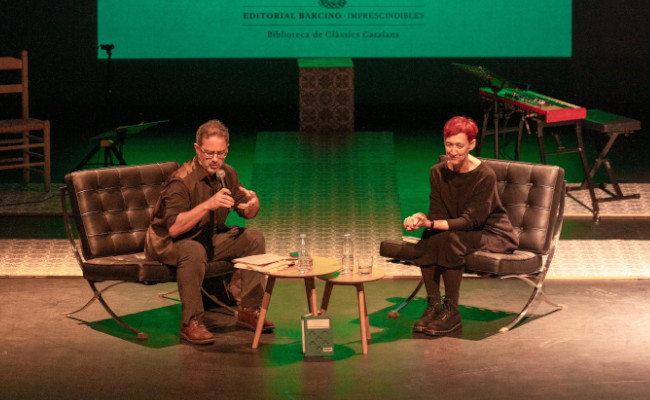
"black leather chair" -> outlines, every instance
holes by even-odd
[[[95,294],[83,307],[65,316],[69,317],[85,309],[95,300],[99,301],[115,321],[138,336],[140,340],[148,340],[148,335],[128,325],[113,312],[102,296],[105,291],[116,285],[129,282],[148,284],[176,281],[176,268],[147,258],[144,253],[145,236],[151,219],[151,215],[165,180],[179,167],[176,162],[75,171],[65,176],[65,186],[60,189],[65,229],[73,251],[85,278]],[[234,272],[233,264],[225,261],[208,263],[205,278],[221,277]],[[68,198],[71,208],[78,239],[75,238],[69,215]],[[95,284],[107,281],[116,281],[99,290]],[[211,299],[216,302],[220,303],[216,298]]]
[[[507,332],[524,318],[534,300],[540,296],[549,304],[560,309],[566,308],[549,300],[543,290],[544,281],[552,261],[562,227],[566,189],[563,169],[557,166],[503,160],[481,159],[496,172],[498,190],[511,222],[519,237],[519,248],[510,254],[495,253],[478,251],[468,255],[464,273],[502,279],[517,278],[531,286],[533,290],[525,306],[512,322],[500,329],[501,334]],[[391,240],[381,242],[380,255],[407,262],[413,258],[413,242]],[[399,311],[408,305],[418,293],[423,284],[421,280],[413,293],[400,305],[389,313],[389,317],[396,318]]]

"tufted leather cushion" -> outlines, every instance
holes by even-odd
[[[561,199],[564,195],[564,170],[558,166],[509,161],[503,160],[481,159],[496,172],[498,191],[512,225],[519,235],[519,249],[546,254],[551,246],[555,219]]]
[[[95,258],[87,261],[83,263],[83,275],[85,279],[93,281],[118,280],[122,280],[130,282],[142,282],[147,283],[170,282],[176,281],[176,268],[171,266],[165,265],[157,261],[149,259],[142,251],[138,253],[128,254]],[[205,274],[206,279],[233,273],[235,269],[231,262],[224,261],[216,261],[207,263]]]
[[[538,272],[542,266],[542,256],[547,255],[552,246],[554,230],[559,217],[558,210],[565,194],[564,170],[558,166],[492,159],[480,159],[496,172],[498,191],[509,218],[519,237],[519,248],[513,254],[505,254],[480,251],[468,255],[467,259],[466,272],[473,273],[498,275],[521,274],[530,274]],[[412,257],[413,243],[394,241],[381,242],[380,255],[407,260]],[[444,160],[446,156],[441,156],[440,161]]]
[[[467,263],[465,271],[469,273],[501,275],[522,274],[531,274],[539,272],[542,262],[542,255],[528,251],[516,250],[512,253],[495,253],[483,251],[477,251],[467,256]]]
[[[168,282],[175,281],[176,269],[147,258],[144,253],[145,236],[151,220],[151,215],[165,180],[179,167],[175,161],[153,164],[77,171],[64,176],[68,190],[84,259],[82,266],[84,278],[92,281],[119,280],[134,282]],[[209,262],[206,271],[206,278],[223,275],[234,271],[232,264],[225,261]]]
[[[76,227],[79,233],[84,258],[87,260],[100,257],[143,252],[146,232],[150,223],[152,213],[163,184],[169,175],[178,168],[177,162],[167,162],[154,164],[77,171],[66,175],[65,180],[70,195]]]

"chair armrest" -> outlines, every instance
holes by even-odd
[[[554,229],[550,248],[548,253],[546,259],[542,272],[544,278],[547,273],[553,259],[557,244],[558,244],[563,225],[564,217],[565,204],[567,188],[567,182],[563,180],[562,185],[562,193],[560,197],[560,202],[557,213],[557,217],[555,221]]]
[[[61,197],[62,213],[65,231],[66,231],[66,235],[69,241],[74,255],[81,269],[84,261],[81,255],[77,241],[75,239],[73,231],[71,224],[70,216],[68,206],[68,189],[65,185],[60,188]]]

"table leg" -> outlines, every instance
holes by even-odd
[[[361,335],[362,348],[362,352],[364,355],[368,353],[368,336],[369,332],[368,328],[369,324],[367,317],[367,313],[366,309],[364,289],[363,284],[356,285],[358,297],[359,315],[359,319]]]
[[[313,316],[318,316],[317,296],[315,286],[315,277],[304,277],[305,284],[307,297],[308,307]]]
[[[274,285],[276,278],[272,276],[268,276],[260,312],[252,346],[254,349],[258,348],[259,342],[263,328],[264,321],[266,316],[270,301]]]
[[[327,310],[331,294],[334,285],[331,281],[326,281],[326,285],[324,290],[323,297],[321,305],[320,315],[326,315]]]
[[[371,341],[371,337],[369,321],[368,313],[367,304],[365,296],[365,288],[363,291],[363,301],[365,314],[366,330],[366,337],[369,344]]]

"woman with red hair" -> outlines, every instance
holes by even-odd
[[[419,212],[405,218],[403,225],[407,232],[425,228],[420,241],[415,248],[414,263],[420,267],[427,294],[428,306],[413,328],[414,332],[423,332],[430,335],[443,335],[454,331],[463,326],[458,305],[460,287],[464,269],[466,255],[478,250],[498,252],[509,252],[517,248],[518,240],[497,192],[496,176],[493,170],[469,153],[475,148],[478,127],[472,119],[456,115],[446,123],[443,130],[446,159],[430,169],[430,204],[428,213]],[[440,286],[441,276],[444,283],[445,295],[442,301]]]

